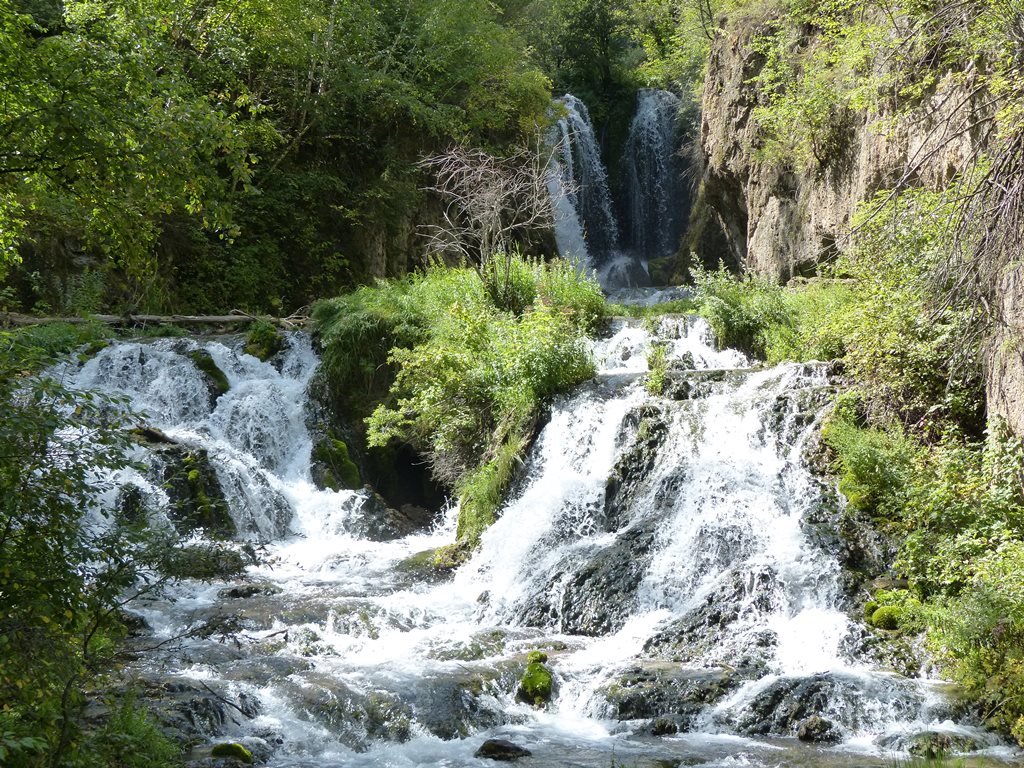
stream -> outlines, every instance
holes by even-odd
[[[849,593],[837,525],[844,501],[811,469],[823,414],[833,388],[822,364],[755,367],[738,352],[716,350],[708,326],[700,319],[669,316],[654,324],[619,319],[594,346],[597,378],[555,402],[500,515],[470,561],[451,574],[438,572],[421,553],[453,541],[457,508],[451,503],[420,522],[392,511],[370,490],[323,490],[313,480],[313,387],[318,361],[308,335],[290,333],[286,350],[268,363],[250,357],[237,337],[115,342],[85,363],[71,363],[63,375],[72,386],[124,396],[162,439],[137,448],[138,467],[120,473],[106,503],[121,510],[130,498],[154,526],[175,527],[192,545],[204,543],[210,532],[182,524],[167,467],[185,460],[190,480],[223,501],[232,548],[253,559],[239,575],[209,580],[185,579],[131,607],[145,623],[128,674],[166,724],[199,742],[193,756],[202,763],[212,743],[235,740],[251,748],[259,764],[280,768],[348,766],[484,766],[494,762],[473,756],[485,738],[504,738],[533,752],[524,766],[883,766],[899,764],[919,738],[937,738],[965,753],[967,766],[1005,765],[1020,755],[965,714],[939,680],[885,664],[876,635],[855,618],[860,605]],[[542,650],[555,680],[552,700],[542,707],[516,698],[529,651]],[[670,369],[665,392],[657,397],[645,390],[646,353],[655,340],[667,345]],[[215,394],[194,355],[205,351],[231,385]]]

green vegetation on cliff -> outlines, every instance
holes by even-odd
[[[513,255],[496,257],[478,270],[435,265],[425,271],[316,304],[313,314],[324,346],[324,363],[333,389],[348,407],[367,414],[369,446],[383,447],[392,441],[406,442],[428,459],[435,478],[456,492],[461,505],[457,537],[460,545],[472,547],[494,518],[525,450],[533,436],[542,407],[554,396],[593,376],[594,368],[583,336],[604,313],[604,300],[598,285],[561,260],[548,263]]]

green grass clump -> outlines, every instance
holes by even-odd
[[[667,381],[668,358],[667,358],[668,346],[665,342],[653,342],[647,354],[648,373],[645,382],[645,386],[649,393],[656,396],[663,395]]]
[[[517,256],[496,258],[480,270],[434,265],[425,271],[314,305],[314,320],[324,346],[324,364],[332,391],[348,411],[368,413],[368,445],[379,448],[396,441],[409,443],[429,460],[434,476],[455,491],[460,500],[458,542],[472,547],[494,518],[533,433],[542,407],[554,396],[591,377],[595,371],[584,336],[604,316],[605,304],[599,286],[564,261],[545,262]]]

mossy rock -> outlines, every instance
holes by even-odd
[[[237,577],[244,571],[247,564],[245,556],[240,552],[227,546],[215,544],[195,544],[175,548],[167,554],[160,569],[167,575],[173,578],[193,578],[203,580],[225,579]]]
[[[263,361],[267,361],[283,349],[285,345],[285,338],[274,325],[264,319],[253,322],[246,336],[244,347],[244,352],[253,356]]]
[[[868,622],[876,628],[888,630],[898,630],[903,614],[903,609],[898,606],[893,605],[879,606],[872,614]]]
[[[344,489],[354,490],[362,487],[362,481],[358,466],[352,461],[347,444],[332,434],[327,434],[314,445],[311,456],[312,462],[311,470],[315,484],[323,488],[337,491]]]
[[[547,659],[547,655],[540,651],[531,651],[528,655],[528,661],[526,669],[520,681],[516,696],[518,700],[540,707],[550,701],[553,691],[553,677],[551,671],[543,664]]]
[[[463,542],[440,546],[434,552],[434,567],[442,571],[450,572],[455,570],[463,564],[469,561],[472,554],[472,548]]]
[[[953,753],[960,753],[972,751],[978,749],[978,743],[969,736],[931,731],[927,731],[916,735],[912,738],[907,750],[911,755],[929,760],[940,760]]]
[[[428,549],[409,556],[398,563],[395,568],[397,572],[408,575],[417,582],[434,583],[441,581],[451,576],[455,568],[449,567],[448,556],[442,553],[439,557],[438,549]]]
[[[210,353],[205,350],[199,349],[188,352],[188,357],[204,376],[210,392],[211,401],[215,402],[218,398],[230,390],[230,384],[226,375],[217,365]]]
[[[210,462],[208,454],[204,449],[185,450],[180,446],[173,446],[161,452],[166,461],[163,472],[164,487],[171,502],[168,514],[180,533],[189,534],[199,528],[214,538],[231,538],[238,533],[231,516],[229,507],[215,470]]]
[[[241,761],[246,764],[253,764],[253,755],[247,748],[240,744],[236,743],[222,743],[213,746],[211,753],[212,756],[218,758],[229,758]]]

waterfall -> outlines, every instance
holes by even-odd
[[[151,629],[134,670],[203,741],[241,740],[270,768],[325,766],[472,766],[483,738],[508,738],[529,748],[544,765],[674,764],[775,766],[785,764],[877,765],[882,754],[903,755],[917,733],[938,732],[991,758],[1015,759],[1018,754],[970,723],[956,722],[938,682],[905,677],[878,667],[844,590],[832,521],[843,504],[809,469],[806,457],[831,391],[826,372],[816,364],[755,368],[738,352],[716,349],[706,322],[691,318],[666,318],[655,324],[621,320],[592,348],[599,372],[595,380],[556,400],[497,523],[487,530],[473,559],[451,575],[437,573],[423,553],[453,540],[457,508],[438,509],[434,522],[401,530],[382,528],[378,519],[398,515],[368,490],[326,491],[313,483],[310,387],[318,363],[307,336],[291,333],[287,350],[270,364],[244,354],[240,340],[115,342],[86,363],[69,363],[67,382],[125,396],[172,445],[139,447],[139,465],[120,479],[143,490],[154,523],[173,519],[160,468],[177,447],[207,454],[237,531],[233,539],[262,545],[262,557],[239,576],[185,581],[133,605]],[[516,699],[517,683],[531,649],[545,650],[556,685],[552,702],[542,709]],[[667,350],[669,369],[664,394],[652,395],[644,386],[648,354],[656,343]],[[228,391],[213,394],[195,355],[207,354],[228,378]],[[813,726],[823,743],[808,745],[791,737]]]
[[[548,174],[548,190],[552,201],[556,240],[560,252],[576,258],[597,272],[602,286],[609,290],[650,284],[646,265],[648,260],[674,254],[687,220],[689,203],[678,158],[678,97],[666,91],[643,89],[638,93],[636,111],[631,122],[622,160],[626,206],[628,241],[623,248],[606,172],[586,106],[571,94],[559,100],[566,113],[553,129],[551,143],[556,149]]]
[[[586,105],[573,95],[567,94],[558,102],[566,113],[556,122],[554,140],[558,152],[552,174],[556,180],[549,188],[556,193],[553,199],[556,212],[561,209],[566,215],[556,218],[556,225],[561,220],[563,224],[562,236],[568,238],[558,243],[560,251],[582,257],[588,257],[592,265],[600,265],[619,245],[619,232],[612,206],[607,174]],[[576,238],[576,231],[582,231],[586,239],[586,253],[578,253],[580,243]],[[570,208],[576,215],[575,225],[569,215]]]
[[[631,123],[625,148],[623,162],[629,222],[629,249],[646,259],[657,258],[675,253],[688,216],[688,195],[682,180],[682,168],[678,158],[679,142],[678,118],[680,99],[673,94],[663,90],[643,89],[638,92],[636,111]]]

